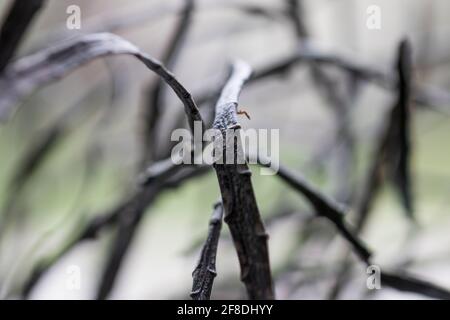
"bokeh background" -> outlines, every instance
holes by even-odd
[[[133,190],[142,159],[142,111],[149,87],[157,78],[132,57],[118,56],[99,59],[80,68],[63,79],[39,90],[26,100],[10,121],[0,126],[0,210],[3,222],[0,244],[0,286],[2,298],[16,298],[36,263],[60,250],[89,219],[115,206]],[[384,184],[362,237],[374,251],[376,263],[393,268],[401,267],[443,287],[450,288],[450,165],[450,104],[444,101],[435,107],[421,106],[414,107],[412,167],[416,208],[416,225],[406,218],[391,185]],[[394,72],[399,41],[407,36],[412,43],[416,82],[450,91],[449,1],[440,0],[304,0],[302,9],[310,40],[316,46],[385,72]],[[199,254],[198,244],[205,238],[212,206],[220,194],[215,176],[212,172],[162,193],[148,209],[125,259],[110,297],[114,299],[155,299],[188,298],[192,283],[191,274]],[[172,70],[193,95],[221,82],[233,57],[243,59],[256,69],[290,56],[298,46],[296,33],[286,14],[286,0],[233,1],[196,0],[192,19]],[[336,156],[332,149],[318,162],[315,157],[333,146],[336,133],[335,114],[314,81],[307,63],[299,63],[281,76],[273,76],[245,87],[240,104],[252,117],[240,119],[243,127],[280,129],[280,159],[286,165],[301,172],[322,191],[331,196],[338,194]],[[346,245],[327,221],[311,218],[311,210],[305,201],[273,176],[261,176],[252,167],[255,192],[261,213],[266,220],[282,211],[295,213],[268,223],[270,253],[277,297],[283,299],[327,299],[334,283]],[[50,0],[33,22],[17,55],[23,56],[80,34],[108,30],[112,22],[122,24],[112,30],[154,57],[161,58],[180,16],[184,1]],[[94,240],[83,242],[70,251],[48,271],[30,293],[30,299],[90,299],[94,297],[115,229],[109,227]],[[355,140],[354,160],[347,176],[356,195],[364,180],[378,134],[397,94],[370,83],[362,83],[348,123]],[[217,258],[217,277],[211,298],[245,298],[245,292],[239,278],[239,264],[225,224]],[[63,134],[18,194],[12,191],[10,183],[21,160],[44,133],[63,117]],[[388,288],[370,292],[366,287],[366,269],[354,259],[349,277],[338,294],[338,299],[421,299],[425,297]],[[170,132],[183,110],[173,93],[166,89],[157,140],[158,150],[165,150]],[[68,30],[66,7],[75,4],[81,8],[82,30]],[[371,4],[381,7],[381,30],[371,30],[366,27],[367,9]],[[67,288],[68,269],[72,265],[81,269],[81,289],[72,291]],[[346,82],[346,73],[330,66],[327,71],[337,85]],[[11,1],[1,1],[0,14],[4,16]],[[313,240],[304,241],[304,234],[315,231]],[[262,14],[253,8],[264,8]]]

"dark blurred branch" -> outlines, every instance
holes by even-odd
[[[99,91],[101,85],[97,85],[92,88],[82,95],[65,111],[54,121],[49,128],[31,137],[30,147],[20,158],[15,169],[15,173],[13,174],[8,188],[9,192],[2,210],[3,214],[0,218],[0,236],[1,236],[11,216],[15,213],[14,208],[22,194],[22,191],[34,175],[41,167],[49,154],[58,144],[64,137],[71,128],[78,127],[81,121],[77,119],[76,125],[69,123],[76,116],[83,111],[81,107],[85,105],[86,100],[88,100]],[[93,106],[88,103],[89,111],[91,112],[96,109],[96,105]],[[84,119],[82,116],[78,118]]]
[[[132,243],[138,227],[143,216],[158,195],[166,188],[174,188],[189,179],[207,172],[209,167],[204,166],[196,167],[173,165],[173,168],[167,168],[167,171],[159,173],[159,179],[151,179],[142,187],[138,191],[126,204],[120,212],[118,216],[117,225],[118,229],[103,270],[97,294],[97,299],[103,299],[107,298],[114,285],[117,276],[127,252]]]
[[[446,300],[450,300],[450,292],[445,289],[427,281],[422,280],[416,277],[404,272],[401,274],[396,274],[382,271],[381,276],[381,284],[396,289],[400,291],[410,292],[419,294],[427,296],[432,298]]]
[[[21,295],[26,298],[45,273],[74,247],[86,240],[91,240],[96,238],[100,232],[106,229],[118,224],[122,221],[130,223],[141,218],[141,216],[151,204],[156,196],[166,190],[177,187],[186,181],[204,174],[208,172],[209,168],[205,166],[192,167],[190,166],[175,166],[177,170],[167,166],[165,171],[157,170],[158,174],[154,176],[156,179],[148,179],[144,186],[140,180],[137,190],[128,198],[107,212],[96,216],[89,222],[59,251],[50,257],[46,257],[36,264],[28,279],[26,279]],[[112,277],[112,272],[108,272],[108,281],[112,283],[108,285],[111,289],[114,281],[115,276],[119,269],[121,261],[116,255],[113,261],[113,267],[106,268],[116,270]],[[127,234],[130,238],[121,242],[130,244],[132,238]],[[120,238],[125,240],[125,234]],[[106,290],[106,283],[103,289]],[[154,165],[158,166],[160,164],[156,163]],[[123,257],[124,253],[120,256]]]
[[[413,218],[413,198],[411,193],[412,183],[410,168],[411,139],[410,124],[410,115],[412,111],[410,104],[411,97],[412,69],[412,57],[410,45],[407,40],[403,40],[399,45],[396,69],[398,74],[398,97],[396,103],[383,123],[383,130],[379,135],[376,148],[373,153],[373,159],[369,167],[368,173],[356,210],[356,227],[358,234],[362,231],[367,223],[374,203],[382,186],[386,179],[386,170],[400,196],[402,204],[408,217]],[[336,281],[330,293],[330,297],[334,299],[338,296],[340,290],[348,280],[350,271],[348,254],[345,254],[344,262],[340,271],[338,272]]]
[[[2,25],[0,32],[0,73],[3,71],[14,55],[22,40],[34,17],[43,6],[45,0],[15,0],[12,4]]]
[[[209,300],[210,298],[212,288],[214,279],[216,276],[216,257],[219,238],[222,225],[223,210],[223,206],[221,202],[219,202],[214,206],[214,210],[209,225],[209,229],[206,241],[203,246],[198,264],[193,272],[193,284],[191,294],[190,294],[193,300]]]
[[[227,154],[227,150],[232,150],[233,161],[228,161],[234,164],[227,164],[226,160],[219,163],[214,164],[221,192],[225,213],[225,221],[229,227],[238,256],[241,269],[241,279],[246,287],[249,299],[273,299],[274,296],[267,243],[267,235],[259,213],[251,181],[251,173],[245,161],[241,164],[236,163],[238,155],[243,153],[232,138],[231,145],[225,145],[223,156]],[[243,62],[236,62],[233,66],[231,77],[223,89],[221,96],[216,105],[216,114],[213,126],[214,129],[220,130],[225,142],[227,133],[234,133],[241,128],[237,121],[237,113],[238,97],[244,83],[250,75],[251,71],[249,66]]]
[[[345,203],[349,203],[353,195],[353,186],[351,177],[352,169],[354,162],[354,136],[350,124],[350,111],[359,92],[359,79],[350,74],[345,74],[345,83],[348,89],[341,93],[338,86],[342,81],[335,79],[328,75],[325,68],[316,62],[311,62],[310,67],[312,78],[317,88],[321,91],[320,95],[332,109],[335,121],[337,125],[335,137],[333,140],[336,146],[333,151],[335,155],[335,169],[333,172],[335,179],[330,179],[334,184],[336,199]],[[287,4],[286,13],[290,20],[296,35],[296,39],[300,47],[307,47],[308,43],[309,33],[305,21],[304,3],[300,0],[286,0]]]
[[[143,165],[147,164],[152,161],[159,160],[155,153],[157,152],[156,143],[158,136],[157,126],[164,106],[164,100],[163,102],[165,83],[160,77],[149,88],[143,111]],[[194,12],[194,0],[185,0],[185,4],[181,11],[181,17],[178,22],[169,41],[161,60],[169,69],[173,69],[185,38],[189,30]]]
[[[298,40],[300,41],[305,40],[309,36],[304,19],[305,17],[304,10],[303,1],[295,0],[285,0],[287,4],[286,9],[286,14],[290,19],[294,27],[294,30]]]
[[[249,82],[251,82],[277,75],[282,75],[286,73],[299,63],[312,62],[325,65],[331,65],[339,68],[349,73],[354,77],[362,80],[371,82],[389,91],[397,91],[397,78],[395,74],[381,71],[373,67],[358,63],[356,59],[329,52],[316,48],[311,42],[307,41],[292,55],[277,62],[271,63],[264,67],[255,71]],[[425,85],[421,85],[416,88],[415,95],[411,98],[418,104],[432,107],[438,110],[442,108],[442,104],[450,105],[450,93],[437,88]]]
[[[310,186],[307,182],[297,175],[280,166],[277,175],[297,191],[304,195],[315,209],[318,215],[322,215],[334,223],[337,228],[344,238],[352,244],[353,248],[360,260],[367,265],[371,264],[370,258],[373,254],[363,243],[358,237],[356,232],[351,230],[347,227],[342,215],[343,211],[337,204]],[[418,278],[407,274],[403,270],[400,274],[385,272],[382,268],[381,275],[382,285],[403,291],[418,293],[429,297],[441,299],[449,299],[450,295],[450,291]]]
[[[121,210],[117,221],[118,229],[103,270],[97,294],[97,299],[103,299],[107,298],[114,285],[116,278],[126,254],[133,240],[142,217],[162,190],[175,187],[179,185],[189,178],[197,176],[208,171],[208,167],[187,167],[180,171],[184,167],[180,166],[176,166],[177,170],[168,169],[171,173],[167,175],[161,175],[161,179],[154,179],[149,182],[135,194],[130,201],[128,201],[123,210]]]
[[[402,204],[407,215],[413,219],[414,203],[412,191],[413,187],[410,161],[412,148],[411,137],[411,117],[413,109],[410,105],[413,85],[412,62],[412,57],[411,46],[408,40],[403,40],[400,44],[398,51],[398,60],[397,64],[398,80],[398,101],[392,116],[395,120],[396,125],[392,127],[393,135],[390,141],[389,163],[391,169],[390,176],[400,196]]]
[[[399,45],[396,69],[398,74],[398,97],[396,103],[387,117],[387,120],[383,124],[384,130],[379,136],[376,149],[373,153],[373,160],[369,168],[365,184],[356,209],[356,229],[358,233],[362,231],[367,223],[373,205],[380,190],[385,180],[385,171],[388,171],[389,175],[399,193],[402,204],[408,217],[413,218],[413,199],[411,193],[412,183],[410,165],[410,155],[411,151],[410,134],[410,114],[412,110],[410,106],[411,94],[411,84],[412,78],[411,71],[412,67],[410,43],[404,39]],[[336,281],[330,293],[330,298],[336,298],[339,292],[349,277],[349,266],[348,255],[346,255],[341,269],[338,273]]]
[[[63,127],[58,125],[52,128],[34,141],[35,143],[31,144],[31,148],[19,161],[16,171],[9,184],[8,193],[4,204],[2,208],[2,215],[0,215],[0,243],[10,220],[15,214],[14,209],[20,198],[24,187],[37,170],[39,169],[49,153],[59,141],[64,132]]]
[[[335,201],[323,194],[307,182],[304,178],[297,174],[282,166],[280,166],[276,174],[290,186],[303,195],[313,207],[317,215],[324,217],[333,223],[339,232],[353,247],[354,251],[364,262],[369,263],[371,253],[363,242],[356,235],[350,228],[345,220],[345,209]],[[265,160],[263,161],[259,161],[261,165],[268,166],[269,161]]]
[[[399,90],[398,99],[392,110],[389,114],[386,121],[383,122],[384,130],[379,136],[376,149],[373,154],[373,161],[369,168],[369,172],[363,190],[356,212],[358,230],[362,229],[367,220],[374,201],[384,180],[383,172],[387,167],[395,178],[396,185],[402,197],[402,202],[408,215],[412,217],[411,179],[410,166],[409,161],[411,149],[410,142],[410,89],[410,79],[405,79],[410,77],[411,61],[411,54],[408,42],[403,41],[400,45],[398,55],[398,63],[397,68],[399,76],[398,89]]]
[[[290,56],[268,64],[255,70],[248,82],[249,85],[273,77],[282,76],[290,72],[297,65],[303,63],[314,63],[318,65],[327,65],[334,66],[347,72],[352,81],[358,81],[360,80],[371,82],[384,89],[395,92],[397,91],[397,76],[393,73],[381,71],[374,67],[358,63],[354,57],[347,57],[317,48],[309,41],[304,41],[302,45]],[[443,109],[443,105],[450,105],[450,93],[444,90],[424,84],[425,85],[416,86],[414,95],[411,100],[420,106],[428,106],[440,112],[449,112]],[[210,86],[206,85],[207,88],[195,94],[196,100],[199,105],[210,101],[220,93],[220,85]]]

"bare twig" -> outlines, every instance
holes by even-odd
[[[178,81],[173,74],[169,71],[158,61],[141,51],[137,47],[118,36],[105,33],[84,36],[55,47],[43,50],[35,54],[21,59],[6,69],[4,74],[0,79],[0,113],[0,119],[4,119],[9,116],[13,108],[18,102],[38,88],[61,78],[78,67],[96,58],[111,55],[126,54],[133,55],[164,80],[172,89],[183,103],[190,127],[193,131],[195,121],[203,121],[199,111],[189,92]]]
[[[191,294],[190,294],[193,300],[209,300],[210,298],[212,288],[214,279],[216,276],[216,256],[219,238],[222,225],[223,209],[222,203],[219,202],[215,204],[213,213],[209,225],[209,229],[206,241],[203,246],[198,263],[192,275],[193,277],[193,284]]]
[[[28,1],[15,0],[11,6],[5,20],[2,25],[0,32],[0,73],[3,71],[12,58],[34,17],[43,6],[45,0],[26,0]]]
[[[246,163],[238,164],[234,161],[229,165],[225,160],[222,164],[217,162],[214,164],[221,192],[225,213],[225,221],[228,225],[237,251],[241,269],[241,278],[245,285],[250,299],[273,299],[274,296],[267,243],[267,235],[259,213],[251,181],[251,173]],[[238,131],[240,127],[237,121],[237,107],[238,97],[243,84],[250,75],[250,67],[242,62],[236,62],[233,66],[232,75],[222,91],[221,96],[216,105],[216,114],[213,128],[220,130],[225,142],[227,133]],[[225,149],[232,150],[234,159],[241,151],[233,140],[230,147],[225,145]]]

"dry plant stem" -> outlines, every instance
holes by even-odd
[[[105,33],[87,35],[64,43],[58,46],[47,49],[21,59],[8,67],[0,80],[0,115],[0,119],[5,119],[10,115],[14,106],[25,97],[40,87],[60,79],[78,67],[99,57],[123,54],[133,55],[147,67],[163,79],[172,89],[183,103],[190,127],[193,131],[195,121],[203,121],[199,111],[191,95],[172,73],[165,68],[161,63],[141,51],[137,47],[117,35]]]
[[[160,77],[150,86],[146,101],[144,105],[143,116],[143,163],[144,165],[156,160],[160,159],[159,155],[155,154],[157,150],[157,140],[158,136],[157,131],[158,121],[161,115],[164,103],[163,99],[164,93],[164,82]],[[169,69],[173,69],[185,38],[189,30],[194,12],[194,0],[185,0],[185,4],[181,11],[181,17],[177,24],[169,41],[166,49],[161,60]]]
[[[0,73],[3,71],[13,57],[34,17],[43,6],[45,0],[26,0],[28,1],[15,0],[11,5],[11,6],[5,20],[2,25],[0,32]]]
[[[232,165],[223,160],[224,164],[214,163],[221,192],[225,213],[225,221],[229,227],[238,256],[241,270],[241,279],[246,287],[249,299],[273,299],[274,297],[267,242],[267,235],[261,219],[251,181],[251,173],[246,163],[238,165],[234,160]],[[213,128],[220,130],[225,140],[226,130],[239,130],[236,112],[238,97],[244,83],[250,75],[250,69],[248,65],[242,62],[236,62],[233,66],[231,77],[225,86],[216,105],[216,113]],[[243,150],[238,150],[234,141],[231,147],[234,152],[234,157]]]
[[[192,290],[190,295],[193,300],[209,300],[211,293],[214,279],[216,276],[216,257],[219,239],[222,225],[223,211],[223,206],[221,202],[215,204],[213,213],[209,223],[209,229],[207,238],[202,248],[201,254],[197,265],[192,275],[193,277],[193,283]]]

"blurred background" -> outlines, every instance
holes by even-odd
[[[170,155],[170,133],[174,128],[185,125],[183,108],[173,93],[164,86],[158,97],[159,112],[148,111],[159,79],[130,56],[111,56],[88,63],[58,81],[38,90],[26,100],[10,120],[0,126],[0,292],[2,298],[58,299],[95,299],[117,232],[115,224],[102,229],[97,236],[65,249],[90,220],[115,208],[134,192],[138,173],[148,165]],[[300,45],[317,49],[394,76],[399,42],[407,36],[412,46],[415,85],[450,91],[449,1],[440,0],[321,0],[285,1],[279,0],[237,1],[194,0],[192,8],[183,1],[49,0],[32,20],[15,57],[20,58],[81,34],[106,31],[117,34],[138,46],[141,50],[166,63],[197,101],[221,86],[233,58],[244,59],[257,71],[280,62],[296,53]],[[283,164],[300,172],[324,193],[348,205],[350,218],[376,155],[381,128],[385,125],[398,93],[370,81],[356,80],[341,68],[327,63],[321,70],[331,82],[332,93],[317,80],[314,63],[294,63],[285,70],[250,83],[243,90],[240,103],[252,118],[239,118],[243,128],[272,128],[280,130],[280,159]],[[374,261],[383,268],[405,270],[445,288],[450,288],[450,196],[450,100],[443,95],[432,104],[413,103],[411,110],[411,173],[415,221],[409,219],[389,178],[382,183],[361,236],[374,252]],[[422,295],[402,292],[386,287],[379,290],[367,290],[365,266],[346,251],[348,247],[328,221],[315,217],[308,203],[275,176],[262,176],[252,167],[256,197],[269,234],[270,255],[277,299],[424,299]],[[155,299],[188,298],[192,283],[191,276],[207,231],[212,205],[221,194],[213,171],[185,180],[176,187],[161,191],[148,206],[136,229],[108,297],[112,299]],[[239,263],[225,223],[217,255],[217,274],[211,298],[234,299],[245,298],[245,290],[239,279]],[[81,8],[81,30],[68,30],[66,24],[70,4]],[[372,4],[380,8],[381,29],[367,28],[368,9]],[[81,287],[73,289],[66,285],[74,270],[79,270]],[[39,266],[51,266],[30,286],[30,281]],[[12,1],[1,1],[0,13],[4,20]],[[205,115],[214,106],[214,99],[207,100],[200,108]],[[335,102],[341,98],[346,102],[343,110]],[[297,27],[294,16],[301,17],[302,27]],[[147,124],[157,118],[155,126],[149,129]],[[32,157],[31,165],[22,165]]]

